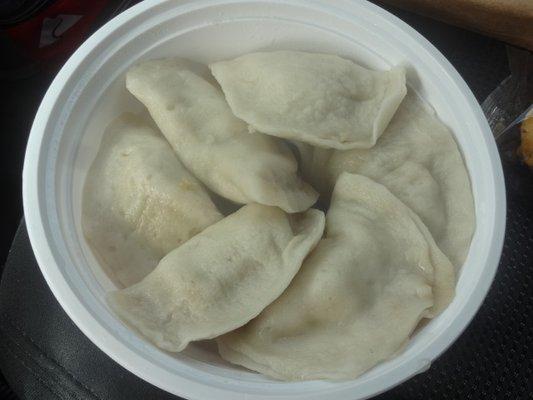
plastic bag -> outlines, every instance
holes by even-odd
[[[506,182],[507,186],[533,198],[533,57],[529,51],[508,47],[508,54],[511,73],[485,100],[482,104],[482,108],[486,116],[499,148],[502,162],[506,176]]]

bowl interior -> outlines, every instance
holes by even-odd
[[[190,395],[170,379],[179,376],[198,383],[254,395],[266,390],[280,395],[313,394],[350,389],[353,398],[374,393],[428,367],[434,357],[460,333],[477,308],[492,278],[497,260],[487,261],[499,254],[498,243],[494,249],[494,232],[503,228],[496,201],[504,188],[498,188],[500,166],[476,103],[466,86],[436,52],[405,28],[398,27],[394,19],[372,5],[334,2],[338,8],[318,2],[313,5],[298,2],[154,1],[125,13],[89,41],[70,61],[72,66],[57,95],[55,106],[45,130],[40,159],[40,188],[47,217],[45,222],[49,245],[60,273],[86,316],[75,318],[76,310],[62,304],[84,332],[109,353],[114,351],[100,342],[90,324],[97,325],[135,356],[124,360],[117,354],[109,354],[136,373],[177,394]],[[408,86],[435,109],[440,119],[451,128],[462,151],[470,174],[475,201],[477,226],[468,258],[460,273],[455,299],[445,312],[416,333],[403,352],[391,360],[381,364],[354,381],[337,383],[323,382],[280,383],[229,364],[220,359],[212,342],[193,343],[182,353],[172,354],[161,351],[124,326],[109,309],[105,301],[105,293],[116,288],[103,271],[88,247],[81,230],[81,195],[86,173],[95,156],[106,125],[123,111],[145,112],[144,107],[125,90],[124,72],[138,60],[169,56],[179,56],[206,63],[254,51],[288,49],[338,54],[373,69],[385,69],[401,63],[408,67]],[[158,382],[150,378],[150,369],[166,372]]]

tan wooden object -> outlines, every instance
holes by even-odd
[[[533,0],[381,0],[382,2],[408,10],[491,36],[507,42],[533,51]]]

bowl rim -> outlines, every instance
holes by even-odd
[[[144,380],[171,393],[193,399],[201,399],[216,396],[222,399],[233,399],[240,394],[248,399],[267,399],[268,395],[245,394],[206,385],[153,368],[149,368],[147,361],[118,340],[98,323],[73,291],[61,271],[50,248],[50,241],[43,222],[46,216],[40,206],[45,200],[40,188],[43,184],[39,169],[42,145],[52,111],[60,100],[60,96],[69,77],[98,45],[127,22],[154,7],[173,0],[147,0],[132,7],[109,21],[84,42],[69,59],[59,72],[47,91],[39,107],[32,126],[26,150],[23,171],[23,204],[29,238],[39,266],[52,292],[67,314],[84,334],[99,348],[120,365]],[[482,303],[494,278],[503,246],[506,210],[505,189],[500,158],[488,124],[478,102],[465,82],[448,60],[426,39],[396,16],[365,0],[361,4],[415,40],[422,50],[429,54],[445,71],[466,100],[479,127],[484,136],[491,161],[495,194],[495,220],[491,235],[491,243],[483,278],[472,292],[468,303],[463,307],[461,318],[454,318],[445,334],[440,335],[426,352],[425,357],[432,361],[442,354],[460,335],[468,325]],[[427,367],[412,363],[390,372],[387,383],[368,388],[361,398],[376,395],[403,382]],[[307,393],[282,396],[276,396],[277,399],[323,399],[324,393],[313,395]],[[355,394],[345,390],[334,394],[339,399],[351,399]],[[328,1],[329,6],[347,7],[349,2],[343,0]],[[175,1],[175,6],[179,8],[182,3]],[[232,0],[217,0],[222,4]],[[292,0],[285,0],[284,3],[292,3]],[[182,386],[178,392],[175,386]]]

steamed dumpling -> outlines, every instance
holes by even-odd
[[[420,320],[439,313],[451,301],[455,281],[453,267],[436,245],[427,229],[416,215],[383,186],[362,176],[343,173],[337,182],[326,219],[326,235],[306,260],[286,291],[249,324],[217,339],[221,356],[231,362],[281,380],[342,379],[353,379],[378,363],[391,357],[401,350]]]
[[[212,338],[243,325],[256,316],[283,292],[300,267],[304,258],[320,239],[324,228],[324,214],[319,210],[311,209],[302,214],[287,214],[278,208],[254,204],[249,204],[205,230],[165,256],[154,271],[139,283],[129,288],[112,293],[109,298],[110,304],[120,317],[161,348],[170,351],[182,351],[190,341]]]
[[[406,93],[405,70],[398,67],[385,72],[368,70],[348,60],[333,55],[288,51],[276,51],[247,54],[230,61],[217,62],[210,65],[211,71],[219,83],[234,114],[261,132],[278,137],[297,140],[322,147],[339,149],[368,148],[373,146],[389,122]]]
[[[140,119],[132,114],[124,114],[113,122],[107,129],[96,158],[89,171],[84,188],[82,223],[85,235],[93,250],[113,278],[123,285],[128,286],[139,281],[152,271],[163,256],[191,237],[222,218],[203,186],[191,175],[179,161],[168,143]]]
[[[429,229],[440,248],[458,269],[464,263],[475,227],[474,203],[468,173],[456,143],[451,133],[442,122],[438,120],[433,111],[424,105],[412,91],[406,97],[384,133],[373,148],[338,151],[316,148],[297,142],[301,157],[301,166],[304,177],[327,198],[337,178],[344,171],[365,175],[382,184],[417,214]]]
[[[191,68],[192,63],[178,59],[162,59],[143,62],[129,69],[126,79],[127,89],[147,107],[151,115],[186,167],[200,180],[216,193],[237,203],[245,204],[254,202],[279,207],[288,212],[299,212],[308,209],[316,200],[318,196],[311,186],[301,180],[297,175],[297,164],[291,151],[278,139],[257,133],[250,133],[246,124],[233,115],[220,90],[205,77],[209,73],[206,67]]]

